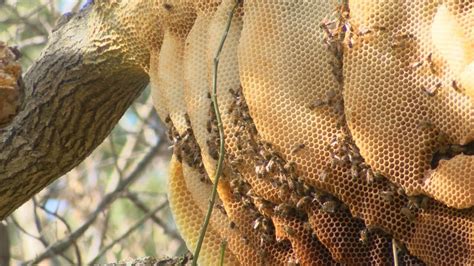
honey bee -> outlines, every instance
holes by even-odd
[[[311,203],[313,199],[311,197],[307,196],[303,197],[297,202],[296,207],[299,209],[304,209]]]
[[[319,174],[319,178],[321,181],[322,182],[327,182],[328,177],[329,175],[329,171],[325,170],[321,170]]]
[[[355,179],[359,177],[359,168],[357,164],[352,164],[351,167],[351,176]]]
[[[266,160],[270,160],[272,156],[271,153],[266,150],[267,149],[262,148],[258,150],[260,151],[258,152],[261,157],[262,155],[262,158]]]
[[[311,232],[313,230],[310,222],[305,222],[303,226],[303,227],[305,231],[309,231]]]
[[[230,105],[227,110],[227,114],[229,114],[233,113],[236,107],[236,103],[234,100]]]
[[[272,236],[268,234],[262,234],[260,237],[260,246],[263,247],[264,247],[266,243],[272,242],[273,240]]]
[[[397,187],[396,191],[398,195],[403,196],[405,196],[406,195],[405,190],[401,187]]]
[[[282,199],[282,200],[287,198],[288,197],[290,193],[290,189],[289,188],[288,183],[285,182],[283,183],[279,187],[278,196],[279,194],[280,199]]]
[[[430,202],[430,198],[425,196],[423,196],[420,203],[420,208],[424,210],[427,210],[429,207]]]
[[[273,171],[275,166],[275,161],[272,159],[271,159],[266,163],[265,168],[266,172],[270,172],[269,173]]]
[[[262,178],[265,177],[266,173],[266,170],[264,165],[258,165],[256,166],[255,167],[255,172],[258,178]]]
[[[387,31],[387,27],[378,25],[376,25],[372,27],[374,31],[379,31],[384,32],[382,31]]]
[[[294,154],[298,153],[300,151],[306,147],[306,145],[302,143],[300,144],[295,145],[291,150],[291,153]]]
[[[287,266],[296,266],[300,265],[299,261],[297,259],[293,258],[289,258],[287,262]]]
[[[452,144],[454,145],[450,145],[449,148],[453,153],[458,154],[463,153],[467,151],[467,147],[456,144]]]
[[[336,209],[337,209],[338,203],[336,201],[330,200],[325,202],[324,202],[321,207],[324,212],[331,213],[335,213]]]
[[[311,103],[308,106],[308,108],[312,111],[316,109],[317,108],[321,107],[328,104],[324,101],[320,99],[317,99],[315,100]]]
[[[347,45],[351,50],[354,47],[355,43],[355,39],[353,37],[353,33],[349,33],[348,38]]]
[[[380,195],[385,201],[389,202],[393,201],[394,196],[394,192],[392,191],[382,191],[381,193],[380,191]]]
[[[265,218],[263,218],[261,223],[262,229],[262,231],[266,234],[271,234],[273,230],[273,226],[269,219]]]
[[[284,224],[283,229],[288,236],[295,236],[296,232],[294,229],[289,226],[285,225]]]
[[[285,217],[293,215],[295,212],[294,208],[290,205],[285,203],[282,203],[278,205],[274,208],[275,213],[281,216]]]
[[[461,91],[458,83],[456,80],[453,80],[451,84],[452,88],[457,92],[460,92]]]
[[[290,192],[295,192],[296,190],[297,185],[295,181],[291,179],[290,178],[287,182],[287,183],[289,187]]]
[[[251,202],[250,198],[246,197],[242,197],[242,203],[244,207],[248,209],[252,209],[254,207],[252,202]]]
[[[173,9],[173,5],[172,5],[168,3],[164,3],[163,6],[164,9],[168,11],[171,11]]]
[[[362,230],[361,229],[360,234],[359,241],[365,244],[367,244],[369,239],[369,230],[366,228]]]
[[[364,26],[359,26],[358,30],[357,35],[362,37],[363,36],[373,33],[374,32],[370,29]]]
[[[415,38],[415,36],[413,34],[409,33],[403,33],[405,34],[400,34],[396,36],[394,41],[392,42],[391,47],[393,48],[397,48],[402,47],[410,40],[416,39]]]
[[[187,125],[191,125],[191,121],[189,115],[190,114],[185,113],[184,115],[185,121]]]
[[[442,85],[442,83],[440,82],[436,83],[435,85],[428,88],[424,87],[423,90],[423,92],[427,95],[431,97],[436,96],[437,93],[439,89]]]
[[[228,91],[235,97],[237,98],[238,96],[238,91],[237,93],[234,89],[230,88]]]
[[[332,166],[335,167],[339,165],[340,166],[342,166],[348,162],[349,162],[349,157],[346,155],[341,156],[336,154],[333,154],[332,157]]]
[[[230,188],[233,190],[240,190],[243,186],[243,181],[239,179],[234,179],[232,180],[231,180],[230,184]]]
[[[261,216],[257,218],[252,222],[252,227],[255,231],[256,230],[261,226],[263,217]]]
[[[432,53],[431,53],[427,56],[426,60],[433,75],[437,75],[437,72],[435,62],[434,64]]]
[[[256,196],[253,191],[253,189],[248,189],[248,190],[245,195],[249,197],[251,197]]]
[[[326,18],[324,18],[320,23],[320,27],[325,33],[328,39],[332,39],[334,36],[334,35],[331,29],[335,25],[336,21],[334,20],[330,21]]]
[[[434,127],[433,123],[430,121],[426,120],[423,120],[418,123],[418,128],[422,130],[424,130],[433,129]]]
[[[215,204],[215,206],[222,214],[227,215],[226,211],[223,205],[219,204]]]
[[[231,221],[229,224],[229,228],[231,229],[234,229],[236,226],[235,222]]]
[[[297,163],[291,161],[287,162],[283,167],[283,170],[287,173],[293,173],[295,170],[296,164]]]
[[[401,209],[401,213],[410,221],[414,221],[416,218],[416,214],[414,214],[408,207],[404,207],[402,208]]]
[[[266,216],[271,216],[273,212],[273,208],[272,203],[264,199],[253,197],[254,199],[254,203],[260,213]]]
[[[206,124],[206,128],[208,133],[211,133],[212,131],[212,121],[210,120],[208,120]]]
[[[411,64],[410,63],[410,67],[413,69],[416,69],[422,66],[423,66],[424,62],[425,61],[418,61],[416,62],[415,62]]]

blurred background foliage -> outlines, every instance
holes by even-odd
[[[167,167],[170,155],[169,144],[152,104],[148,87],[135,103],[129,109],[108,138],[80,165],[50,185],[34,198],[16,211],[0,225],[7,229],[9,238],[0,230],[0,258],[10,257],[10,263],[14,265],[30,262],[48,265],[83,264],[113,262],[146,256],[158,257],[179,255],[186,252],[186,248],[177,231],[171,216],[166,196],[166,186]],[[57,20],[66,12],[78,12],[87,0],[0,0],[0,39],[9,45],[18,47],[22,54],[21,62],[25,71],[38,58]]]

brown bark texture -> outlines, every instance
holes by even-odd
[[[152,37],[160,32],[158,23],[150,23],[156,16],[145,6],[149,1],[137,1],[132,4],[118,4],[114,1],[102,1],[85,8],[54,30],[46,47],[39,58],[23,76],[23,81],[19,80],[19,68],[12,53],[4,45],[0,46],[0,109],[0,140],[0,220],[5,218],[21,205],[46,186],[81,162],[103,141],[126,110],[147,84],[149,79],[147,72],[150,48],[145,45],[157,39]],[[145,25],[154,25],[146,37],[134,36],[127,31],[127,27],[139,27],[138,23]],[[150,38],[145,41],[138,38]]]

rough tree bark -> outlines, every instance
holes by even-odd
[[[6,217],[36,193],[80,163],[84,159],[101,143],[148,82],[147,72],[151,48],[160,45],[161,31],[155,10],[150,8],[152,1],[121,1],[108,0],[90,5],[74,15],[67,15],[69,20],[56,28],[47,46],[40,57],[23,76],[23,97],[17,114],[9,124],[0,125],[0,220]],[[148,30],[147,34],[133,35],[130,29]]]

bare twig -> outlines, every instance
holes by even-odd
[[[34,31],[39,35],[43,36],[47,36],[48,32],[43,28],[38,27],[37,23],[34,22],[30,20],[29,15],[24,16],[20,14],[17,8],[7,4],[3,6],[18,20],[21,21],[22,24],[26,25]]]
[[[32,199],[33,205],[33,209],[34,221],[36,229],[39,235],[39,236],[38,240],[42,243],[44,247],[48,247],[50,244],[48,240],[44,237],[43,232],[43,227],[40,216],[39,215],[37,211],[37,209],[41,207],[40,206],[37,201],[35,196]],[[58,255],[65,259],[68,263],[73,264],[73,262],[70,258],[63,254],[63,252],[59,252],[61,253],[54,253],[50,255]]]
[[[159,226],[162,228],[164,233],[174,238],[178,239],[182,238],[175,231],[171,229],[159,218],[155,215],[152,215],[150,218]],[[129,191],[126,196],[136,207],[146,213],[150,212],[149,208],[141,201],[135,193],[130,193]]]
[[[161,149],[162,143],[161,141],[154,145],[150,150],[130,174],[118,184],[114,191],[106,195],[91,214],[87,221],[72,233],[63,239],[58,241],[47,248],[44,252],[40,254],[34,259],[25,263],[26,264],[37,264],[46,259],[51,257],[53,254],[57,254],[62,252],[70,247],[74,241],[84,234],[97,218],[99,214],[103,212],[128,186],[134,182],[151,162]]]
[[[23,233],[28,236],[34,239],[39,240],[39,236],[36,236],[31,233],[30,233],[24,228],[20,225],[14,216],[15,215],[11,215],[8,219]]]
[[[205,219],[200,231],[200,235],[198,240],[194,254],[194,258],[192,264],[194,266],[196,266],[202,246],[212,213],[216,198],[219,179],[222,171],[223,166],[223,162],[225,154],[225,146],[224,131],[221,117],[218,104],[217,95],[217,77],[219,62],[219,58],[223,48],[226,39],[229,32],[232,21],[233,16],[236,10],[239,5],[240,0],[237,0],[233,8],[229,14],[225,30],[223,34],[222,38],[217,51],[214,58],[213,77],[213,86],[212,88],[211,99],[217,122],[217,126],[219,131],[219,138],[220,143],[219,152],[219,156],[217,164],[213,187],[208,209]]]
[[[104,210],[104,220],[102,225],[101,226],[100,239],[100,243],[98,249],[100,251],[105,244],[106,236],[108,229],[107,231],[110,221],[111,215],[109,210],[107,209],[108,210]]]
[[[40,210],[41,209],[48,214],[53,216],[62,222],[65,226],[67,231],[70,233],[72,232],[71,226],[69,224],[64,218],[57,214],[57,210],[56,212],[52,212],[43,206],[39,206]],[[82,265],[81,253],[76,241],[73,241],[73,245],[75,250],[77,261],[77,265]]]
[[[220,249],[220,255],[219,264],[220,266],[224,266],[225,255],[225,251],[227,246],[227,242],[228,241],[224,240],[221,242]]]
[[[113,241],[101,250],[88,264],[89,265],[95,264],[108,250],[127,237],[133,232],[141,226],[142,226],[145,221],[149,219],[157,212],[167,206],[167,202],[164,202],[149,212],[139,220],[123,234],[119,237]]]

